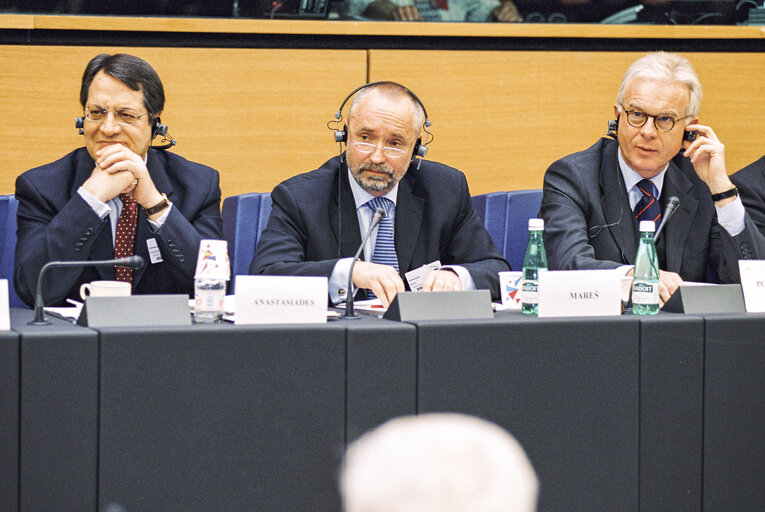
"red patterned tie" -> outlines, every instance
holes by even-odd
[[[135,237],[137,218],[137,208],[136,201],[126,194],[120,194],[119,197],[123,205],[123,207],[117,223],[114,252],[114,257],[117,258],[132,256],[134,252]],[[116,280],[121,281],[132,282],[133,269],[119,266],[116,269]]]

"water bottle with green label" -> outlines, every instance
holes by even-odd
[[[539,272],[547,270],[547,262],[543,239],[544,223],[543,219],[531,218],[528,224],[529,234],[529,238],[522,271],[523,276],[521,295],[521,310],[523,314],[538,315],[539,290],[538,284]]]
[[[655,221],[640,221],[640,239],[634,268],[632,290],[632,313],[639,315],[654,315],[659,313],[659,272],[658,257],[654,241]]]

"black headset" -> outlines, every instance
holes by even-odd
[[[158,136],[162,136],[163,138],[162,142],[168,142],[161,146],[150,146],[156,149],[167,149],[175,145],[176,141],[170,136],[169,141],[167,136],[168,130],[167,125],[161,123],[161,119],[158,116],[153,119],[151,136],[152,140]],[[75,117],[75,127],[80,135],[84,135],[84,117]]]
[[[431,125],[425,106],[416,94],[406,87],[395,82],[389,81],[377,81],[362,85],[353,90],[343,101],[335,115],[335,119],[327,123],[328,128],[334,131],[334,140],[338,143],[347,143],[348,135],[347,125],[343,124],[342,130],[338,129],[343,120],[342,114],[342,110],[351,97],[361,90],[370,87],[383,84],[392,84],[403,88],[409,95],[422,109],[424,116],[423,127],[427,137],[426,142],[423,144],[419,136],[413,149],[412,158],[417,157],[424,158],[428,150],[427,146],[433,139],[433,135],[427,130]]]

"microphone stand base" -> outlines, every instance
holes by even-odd
[[[360,320],[361,318],[362,317],[356,314],[348,315],[343,315],[339,316],[338,319],[343,320]]]

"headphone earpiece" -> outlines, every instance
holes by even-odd
[[[421,138],[418,138],[415,144],[413,152],[412,158],[417,157],[423,158],[427,155],[428,150],[427,146],[423,145],[421,142]]]
[[[76,117],[75,120],[75,128],[78,129],[78,133],[81,135],[84,135],[84,117]]]
[[[343,143],[347,142],[347,137],[348,133],[347,130],[347,126],[344,125],[342,130],[335,130],[334,133],[334,139],[336,143]]]
[[[168,129],[167,125],[162,124],[160,117],[155,117],[152,128],[152,140],[159,135],[164,136],[167,134]]]
[[[608,121],[608,126],[607,130],[606,135],[615,139],[617,138],[618,128],[618,123],[619,117],[616,118],[618,119]]]

